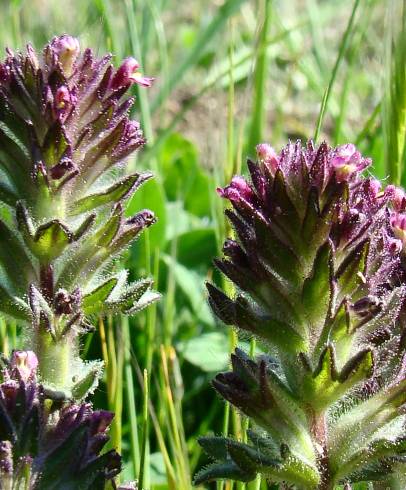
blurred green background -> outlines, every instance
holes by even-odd
[[[244,158],[255,155],[255,144],[267,140],[278,150],[289,139],[326,139],[332,144],[355,142],[365,154],[373,158],[372,174],[389,181],[402,182],[406,103],[405,66],[406,57],[405,26],[397,12],[403,1],[367,0],[125,0],[2,0],[0,44],[18,50],[29,42],[39,49],[55,34],[68,33],[79,37],[82,47],[89,46],[100,54],[111,50],[118,65],[125,56],[136,56],[145,74],[157,78],[151,90],[133,88],[138,96],[134,117],[140,119],[149,143],[128,166],[152,169],[156,176],[127,205],[129,216],[141,208],[151,208],[160,219],[122,259],[118,267],[128,267],[133,278],[151,274],[163,296],[161,302],[134,318],[100,318],[98,329],[83,340],[83,358],[102,358],[106,361],[105,380],[95,397],[95,404],[116,411],[111,443],[122,451],[124,460],[123,481],[141,476],[145,489],[191,489],[192,474],[205,462],[195,438],[202,433],[227,431],[243,438],[247,423],[222,403],[209,385],[214,373],[227,367],[229,350],[238,342],[253,352],[255,346],[219,325],[213,318],[205,301],[204,283],[208,279],[221,280],[212,269],[212,258],[221,252],[221,244],[229,232],[223,220],[223,204],[216,195],[215,188],[226,183],[234,173],[245,172]],[[1,341],[5,352],[18,344],[19,338],[1,323]],[[268,483],[259,481],[238,489],[266,489]],[[232,489],[230,481],[216,487]]]

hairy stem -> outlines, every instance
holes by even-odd
[[[321,476],[321,481],[319,486],[319,490],[331,490],[333,487],[329,465],[328,457],[327,440],[328,436],[327,431],[326,416],[324,411],[317,413],[313,411],[311,415],[311,432],[318,454],[318,465]]]
[[[36,351],[39,363],[39,370],[42,382],[50,385],[59,387],[68,385],[73,355],[72,349],[73,349],[72,343],[69,339],[65,338],[55,341],[47,331],[42,331],[38,333],[36,345]]]

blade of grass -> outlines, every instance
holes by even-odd
[[[321,129],[331,93],[338,71],[348,47],[349,41],[353,30],[356,13],[360,4],[360,0],[355,0],[349,20],[341,42],[335,64],[333,68],[329,82],[324,94],[317,121],[314,137],[314,141],[317,142],[319,138]]]
[[[188,470],[187,455],[185,459],[185,445],[184,440],[182,443],[182,429],[179,425],[179,417],[177,416],[174,398],[172,391],[169,372],[168,359],[165,347],[162,344],[161,349],[161,362],[163,373],[165,395],[167,406],[168,421],[169,439],[175,459],[175,464],[178,468],[178,483],[181,488],[187,490],[191,488],[190,473]]]
[[[370,24],[372,15],[374,11],[373,7],[376,2],[370,1],[368,5],[364,4],[360,12],[360,19],[359,28],[354,33],[354,40],[348,48],[347,63],[347,69],[340,97],[339,112],[338,117],[336,118],[334,131],[333,144],[336,145],[340,142],[343,125],[346,117],[348,105],[350,98],[350,89],[352,78],[354,74],[355,62],[358,58],[358,54],[364,40],[367,29]]]
[[[130,425],[130,445],[132,465],[134,478],[139,474],[140,468],[140,450],[137,417],[137,413],[135,401],[134,381],[131,363],[131,340],[129,329],[129,322],[128,317],[122,316],[121,319],[121,326],[123,334],[123,347],[125,354],[125,366],[124,370],[125,376],[125,381],[127,409]]]
[[[256,58],[254,76],[254,82],[253,101],[250,131],[248,142],[248,155],[252,152],[257,144],[261,142],[265,125],[266,109],[266,91],[268,64],[268,59],[266,47],[266,42],[271,22],[272,0],[262,0],[260,3],[260,11],[259,18],[257,51]]]
[[[230,76],[230,67],[228,64],[224,69],[219,71],[217,74],[215,69],[212,74],[207,77],[206,82],[199,91],[188,99],[182,106],[181,110],[178,111],[170,122],[158,135],[153,146],[145,149],[141,156],[142,159],[149,161],[160,149],[166,140],[175,130],[177,125],[183,120],[186,113],[191,110],[202,96],[224,79]],[[289,36],[292,32],[305,26],[306,22],[302,22],[289,29],[285,29],[279,34],[273,37],[268,40],[264,49],[276,44]],[[239,57],[233,56],[234,60],[233,71],[248,61],[253,57],[254,50],[251,50]]]
[[[143,391],[144,395],[143,400],[142,427],[142,440],[141,449],[140,468],[138,480],[138,484],[140,489],[144,489],[144,480],[146,472],[146,463],[147,459],[146,455],[147,449],[147,444],[149,429],[149,412],[148,408],[149,404],[149,383],[148,374],[147,370],[144,370],[143,383]]]
[[[175,87],[183,78],[187,71],[198,63],[208,44],[214,37],[224,26],[229,18],[236,13],[237,13],[241,6],[246,0],[226,0],[224,4],[219,8],[216,14],[207,27],[201,31],[188,55],[185,58],[172,73],[170,77],[162,87],[152,105],[153,114],[157,109],[161,107]]]
[[[125,0],[125,9],[127,17],[127,22],[129,33],[130,46],[132,51],[143,67],[145,61],[142,57],[141,49],[135,15],[136,4],[136,0]],[[146,91],[141,87],[137,85],[137,93],[141,111],[141,116],[142,126],[146,137],[150,145],[152,145],[154,138],[152,127],[150,107]]]
[[[402,169],[404,161],[405,151],[406,123],[406,0],[400,2],[387,2],[388,10],[386,36],[386,57],[387,62],[383,120],[386,169],[392,183],[400,185],[402,178]]]

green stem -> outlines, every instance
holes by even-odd
[[[72,340],[68,338],[63,338],[55,341],[49,333],[45,331],[41,331],[37,337],[36,346],[36,352],[38,359],[40,376],[43,383],[51,385],[59,390],[69,386],[71,380],[69,380],[72,362],[74,346],[72,344]]]

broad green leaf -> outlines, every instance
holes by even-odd
[[[195,268],[202,266],[206,269],[210,267],[212,259],[217,254],[216,235],[214,228],[201,228],[185,232],[177,237],[177,260],[186,267],[191,268]],[[167,253],[170,253],[170,244],[167,245]]]
[[[182,292],[188,300],[194,312],[199,320],[209,325],[213,325],[213,318],[208,306],[204,289],[204,277],[193,270],[190,270],[169,256],[164,254],[160,257],[167,267],[172,269],[176,282]]]
[[[200,335],[189,340],[177,343],[177,347],[179,351],[186,360],[206,372],[216,372],[225,370],[227,368],[229,361],[229,341],[226,333],[214,332],[208,332]]]

